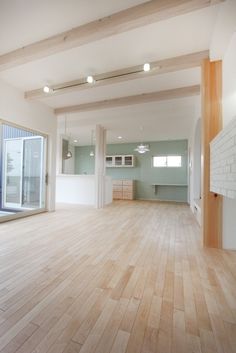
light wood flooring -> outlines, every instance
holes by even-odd
[[[187,205],[135,201],[131,202],[119,201],[101,211],[86,207],[61,207],[54,213],[42,214],[0,225],[0,352],[9,353],[162,353],[231,353],[236,352],[236,253],[202,248],[200,241],[200,230]]]

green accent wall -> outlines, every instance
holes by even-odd
[[[174,141],[165,141],[149,142],[150,147],[150,151],[142,155],[133,150],[137,147],[137,143],[129,143],[111,144],[107,146],[107,155],[131,154],[135,155],[135,167],[131,168],[127,167],[115,168],[107,168],[105,173],[115,179],[131,179],[135,180],[135,198],[138,199],[169,200],[187,202],[187,198],[188,190],[187,186],[159,186],[156,194],[153,184],[183,184],[187,185],[188,181],[187,165],[188,163],[188,140],[176,140]],[[89,156],[91,148],[90,146],[75,147],[75,174],[94,174],[95,158]],[[156,168],[152,167],[152,157],[160,155],[182,155],[182,167],[178,168]]]
[[[94,174],[95,166],[95,157],[91,157],[90,154],[91,150],[91,146],[83,146],[79,147],[75,147],[75,174],[86,174],[90,175]]]

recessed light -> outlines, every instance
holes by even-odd
[[[118,136],[118,139],[122,139],[122,136]]]
[[[145,63],[143,66],[143,70],[146,72],[150,71],[150,64],[149,63]]]
[[[87,76],[87,80],[86,78],[87,82],[88,83],[93,83],[95,81],[93,77],[94,76],[89,75],[91,76]]]
[[[51,91],[50,87],[46,86],[44,86],[43,89],[44,93],[49,93]]]
[[[76,139],[74,139],[74,143],[77,143],[79,141]]]

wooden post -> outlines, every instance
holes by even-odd
[[[203,242],[204,246],[208,247],[221,248],[222,246],[222,197],[211,192],[210,191],[210,146],[209,144],[213,138],[217,135],[222,128],[222,62],[220,61],[211,62],[207,59],[203,61],[202,68],[202,222]]]
[[[96,125],[96,130],[95,134],[96,138],[95,162],[95,207],[98,208],[103,208],[105,205],[105,179],[106,169],[105,165],[106,147],[106,131],[102,126],[98,125]]]

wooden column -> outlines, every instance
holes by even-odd
[[[222,248],[222,197],[211,192],[210,191],[210,146],[209,144],[222,128],[222,61],[211,62],[207,59],[203,61],[202,68],[202,222],[203,244],[207,247]]]
[[[95,207],[98,208],[103,208],[105,205],[105,180],[106,168],[105,164],[106,148],[106,131],[102,126],[98,125],[96,125],[96,129],[95,133],[96,139],[95,160]]]

